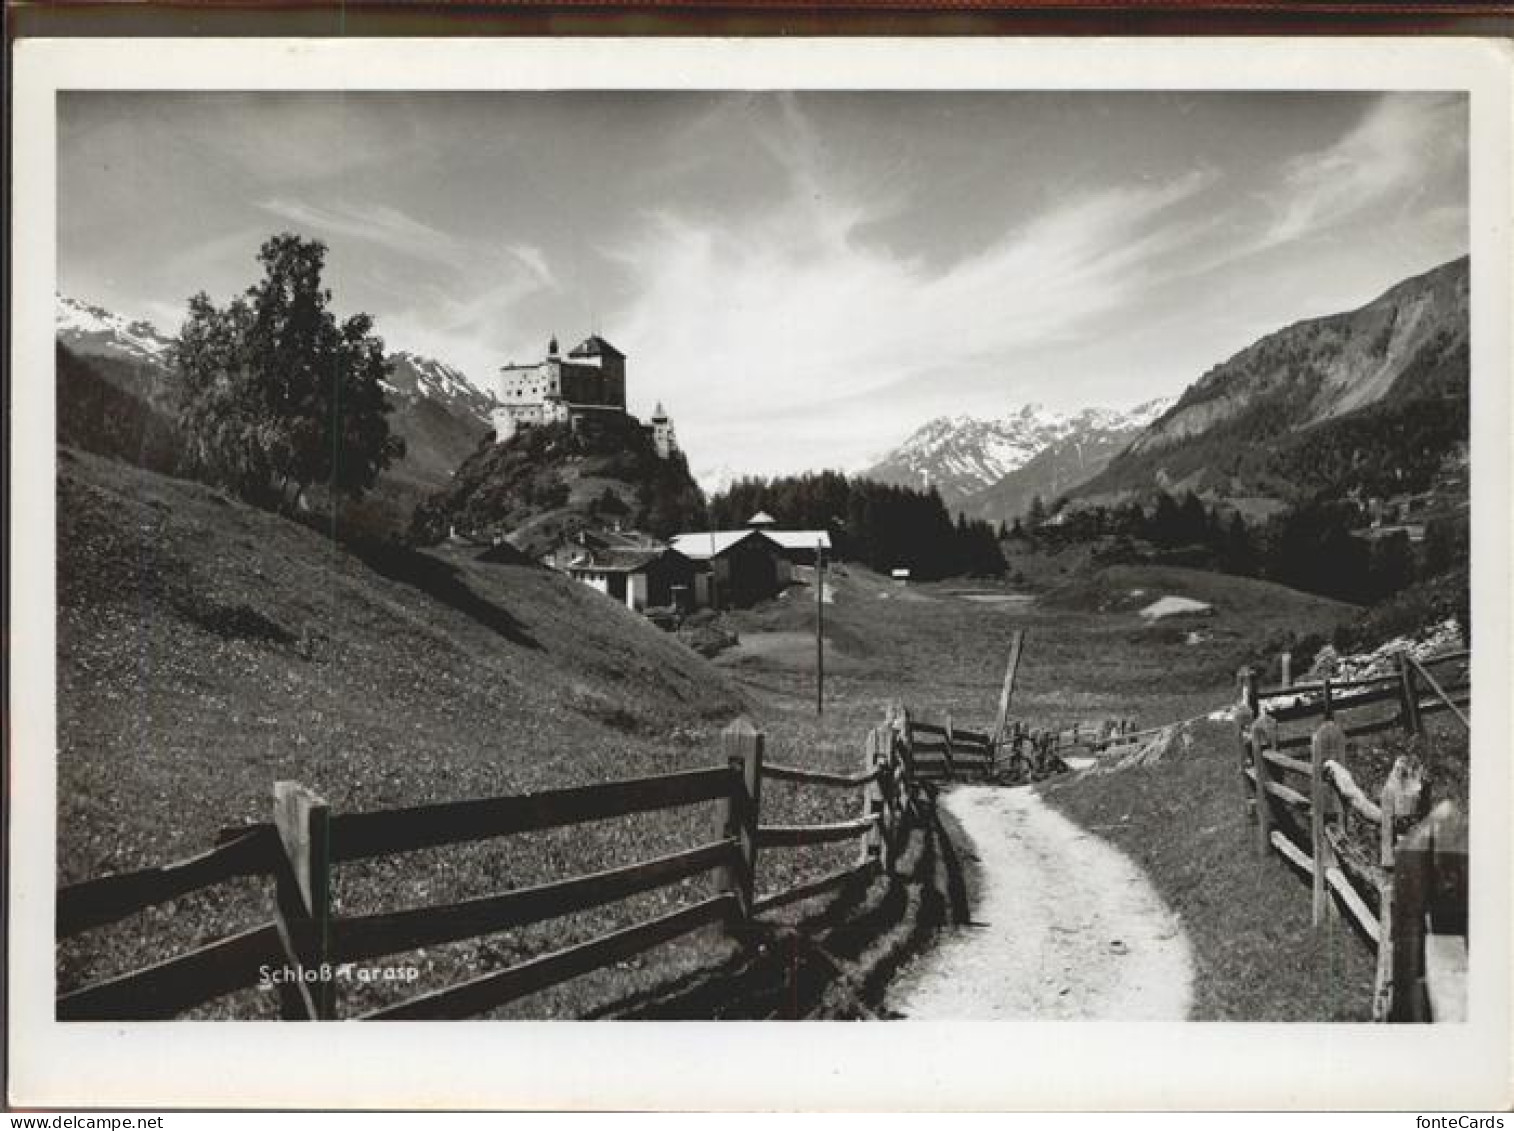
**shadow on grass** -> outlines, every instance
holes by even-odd
[[[511,613],[476,593],[463,579],[457,567],[415,549],[393,542],[364,541],[349,545],[352,552],[371,569],[388,579],[413,587],[433,599],[473,619],[501,636],[523,647],[539,650],[543,647]]]
[[[930,803],[921,824],[912,829],[913,842],[893,874],[874,878],[858,876],[842,885],[821,910],[793,925],[759,922],[745,935],[742,953],[716,966],[696,971],[612,1004],[589,1016],[632,1020],[690,1020],[845,1019],[876,1018],[888,986],[903,964],[925,947],[947,923],[967,921],[966,889],[957,853]]]

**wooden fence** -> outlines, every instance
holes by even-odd
[[[1412,734],[1421,733],[1425,716],[1449,711],[1464,725],[1469,725],[1466,710],[1470,705],[1470,651],[1456,651],[1420,661],[1406,651],[1395,654],[1393,674],[1350,680],[1326,680],[1258,691],[1248,674],[1243,695],[1254,718],[1265,712],[1279,725],[1334,717],[1347,712],[1376,716],[1343,726],[1348,739],[1396,729]],[[1278,741],[1280,749],[1309,747],[1312,737],[1310,730],[1288,734],[1286,726]],[[1385,706],[1394,710],[1384,715]]]
[[[1468,728],[1467,654],[1460,653],[1421,663],[1403,655],[1393,677],[1256,693],[1248,686],[1247,702],[1237,708],[1241,771],[1248,810],[1255,825],[1257,849],[1263,857],[1275,851],[1310,879],[1313,922],[1320,927],[1343,912],[1378,952],[1372,1016],[1379,1021],[1464,1020],[1467,958],[1467,847],[1465,818],[1451,801],[1443,801],[1425,817],[1429,789],[1422,768],[1406,757],[1398,757],[1375,802],[1359,785],[1346,764],[1347,739],[1398,727],[1419,734],[1424,714],[1450,710]],[[1397,714],[1349,727],[1336,721],[1336,712],[1397,703]],[[1301,739],[1280,734],[1279,722],[1322,716],[1324,721]],[[1284,753],[1301,745],[1310,748],[1307,759]],[[1425,701],[1422,686],[1435,697]]]
[[[172,958],[58,996],[58,1020],[141,1020],[172,1017],[229,993],[258,984],[268,966],[294,975],[278,982],[282,1016],[289,1019],[333,1019],[340,1015],[335,973],[344,965],[556,919],[708,874],[713,877],[711,894],[656,918],[370,1012],[363,1020],[471,1017],[718,922],[739,935],[764,911],[819,894],[861,874],[891,869],[917,816],[920,790],[902,718],[895,714],[867,735],[863,767],[850,776],[764,761],[765,735],[743,719],[722,732],[720,764],[681,772],[521,795],[468,800],[384,811],[334,814],[320,797],[295,782],[276,782],[271,823],[228,830],[211,852],[162,867],[100,878],[58,890],[55,929],[59,940],[124,918],[145,908],[243,876],[272,880],[271,919]],[[332,913],[333,869],[348,862],[699,804],[714,804],[715,818],[710,840],[675,853],[541,885],[445,904],[347,918]],[[760,822],[763,780],[861,792],[856,818],[821,825],[773,825]],[[759,852],[858,841],[857,859],[842,870],[787,890],[758,894]]]

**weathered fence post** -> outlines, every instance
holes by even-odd
[[[1002,743],[1006,726],[1008,722],[1013,694],[1025,636],[1024,629],[1016,629],[1012,636],[1009,656],[999,698],[993,742],[995,748]]]
[[[944,714],[943,732],[944,748],[944,756],[946,764],[946,770],[948,778],[955,779],[953,728],[951,711],[947,710]]]
[[[1433,847],[1415,830],[1400,841],[1396,848],[1393,877],[1394,909],[1392,948],[1390,1021],[1428,1021],[1424,977],[1425,917]]]
[[[1270,769],[1265,753],[1276,744],[1276,723],[1270,716],[1264,713],[1251,726],[1251,744],[1252,761],[1255,777],[1255,807],[1257,823],[1259,856],[1265,859],[1271,848],[1272,813],[1270,796],[1267,787],[1270,779]]]
[[[732,790],[720,818],[719,835],[723,838],[734,838],[737,843],[737,862],[719,875],[722,888],[737,893],[742,923],[750,921],[754,904],[762,760],[766,737],[744,715],[734,721],[721,734],[722,754],[733,772]]]
[[[1401,721],[1406,732],[1411,735],[1417,735],[1421,733],[1422,726],[1418,698],[1418,691],[1412,667],[1405,652],[1400,651],[1396,656],[1396,664],[1399,676],[1402,707]]]
[[[1291,652],[1284,650],[1280,656],[1280,684],[1282,688],[1286,689],[1292,686],[1292,659]]]
[[[1254,786],[1247,774],[1250,764],[1250,729],[1254,721],[1254,717],[1249,707],[1243,702],[1236,706],[1234,716],[1237,728],[1240,775],[1248,820],[1256,821],[1256,807]]]
[[[1373,1014],[1374,1020],[1385,1021],[1393,1017],[1396,1010],[1395,972],[1398,967],[1397,939],[1404,926],[1397,876],[1397,839],[1399,826],[1419,809],[1422,784],[1420,777],[1412,771],[1406,759],[1400,756],[1395,762],[1379,796],[1380,822],[1380,847],[1379,862],[1385,874],[1380,890],[1379,935]]]
[[[290,781],[275,782],[272,818],[285,854],[276,879],[276,920],[289,969],[280,985],[283,1015],[288,1019],[328,1020],[335,1017],[335,979],[330,957],[330,853],[329,808],[325,801],[303,785]]]
[[[864,787],[862,813],[873,820],[874,824],[864,837],[859,852],[858,866],[881,861],[886,871],[892,871],[893,861],[892,837],[888,828],[886,787],[882,777],[890,771],[887,762],[890,733],[886,727],[875,727],[867,733],[864,761],[864,770],[874,776]]]
[[[1345,764],[1346,736],[1338,723],[1327,719],[1316,730],[1311,740],[1311,767],[1310,784],[1312,853],[1314,864],[1312,891],[1312,923],[1317,928],[1335,911],[1327,884],[1327,870],[1335,865],[1333,849],[1326,826],[1327,803],[1333,792],[1325,777],[1324,766],[1327,760]]]

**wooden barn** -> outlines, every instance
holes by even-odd
[[[696,594],[697,602],[715,607],[746,607],[774,597],[788,580],[788,565],[781,546],[763,532],[754,530],[685,533],[674,536],[672,548],[693,562],[703,575]]]

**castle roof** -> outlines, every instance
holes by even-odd
[[[624,359],[625,355],[615,347],[595,333],[569,351],[569,357],[580,357],[609,356]]]

